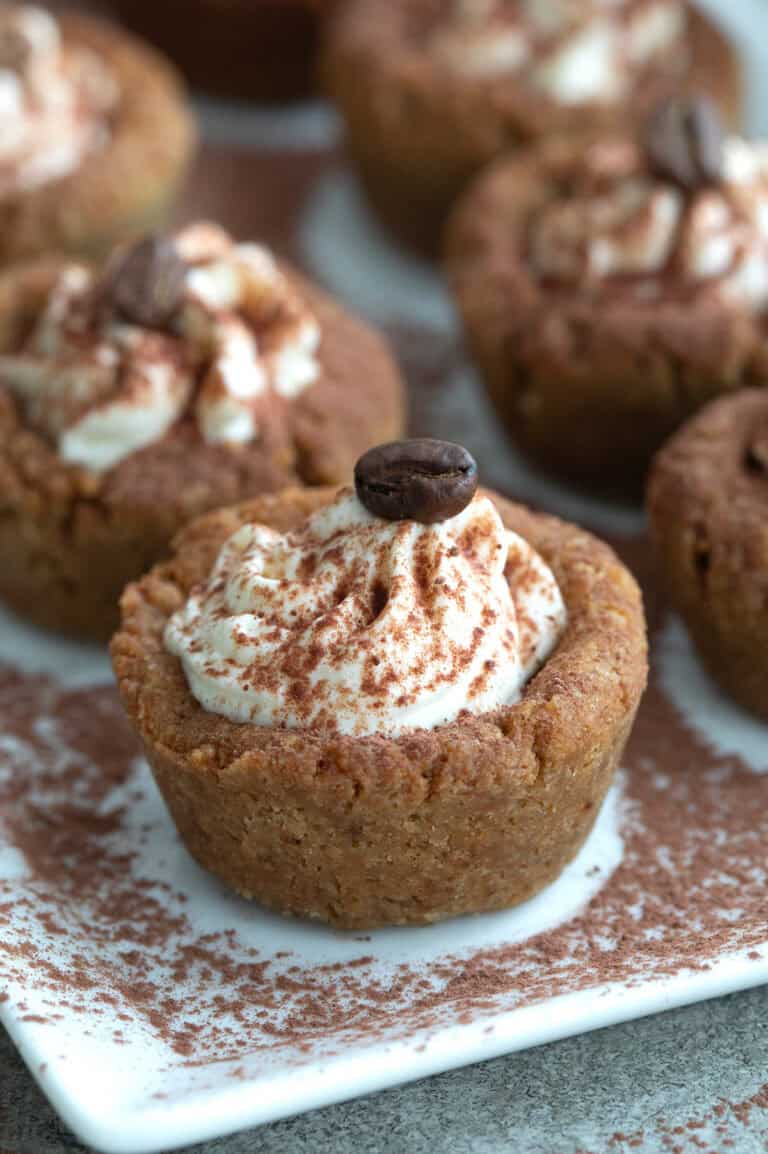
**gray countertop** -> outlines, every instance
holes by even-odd
[[[456,1071],[373,1096],[318,1111],[194,1148],[197,1154],[431,1154],[440,1150],[458,1154],[748,1154],[764,1154],[768,1148],[768,986]],[[0,1154],[66,1154],[83,1150],[56,1118],[25,1069],[6,1035],[0,1031]]]
[[[630,1154],[764,1154],[768,1149],[768,986],[470,1067],[365,1098],[325,1109],[195,1148],[197,1154],[433,1154]],[[83,1148],[58,1121],[0,1027],[0,1154],[77,1154]],[[241,146],[264,134],[260,120],[244,126],[239,118],[224,118],[207,107],[205,126],[222,140]],[[739,20],[747,33],[760,7],[755,0],[731,0],[727,7],[734,26]],[[768,105],[755,88],[751,101],[764,122]],[[318,132],[321,142],[329,132],[321,121]],[[765,68],[755,74],[765,87]]]

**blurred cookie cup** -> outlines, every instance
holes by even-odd
[[[637,125],[658,100],[694,88],[708,93],[731,124],[740,121],[741,73],[737,53],[715,26],[693,6],[676,0],[405,0],[343,0],[330,14],[324,41],[322,73],[326,87],[345,118],[348,147],[370,201],[382,220],[404,241],[434,254],[439,248],[446,216],[459,194],[486,164],[554,134],[591,137]]]
[[[156,226],[170,210],[190,161],[197,135],[177,73],[163,57],[117,26],[68,11],[57,17],[33,5],[0,4],[0,263],[5,264],[52,251],[100,257],[116,243]]]
[[[768,391],[752,389],[713,402],[684,426],[657,454],[649,478],[647,505],[660,582],[683,618],[709,674],[743,707],[768,720]]]
[[[187,520],[211,508],[293,483],[325,484],[349,478],[356,457],[370,442],[402,431],[404,389],[384,340],[258,244],[238,244],[218,226],[202,223],[168,236],[153,235],[116,251],[103,267],[46,259],[8,270],[0,276],[0,545],[5,559],[0,576],[0,596],[38,625],[105,640],[118,624],[117,602],[123,587],[166,553],[171,538]]]
[[[638,138],[622,134],[591,143],[558,139],[495,166],[481,176],[458,205],[447,231],[446,264],[472,354],[502,422],[520,445],[547,468],[600,489],[639,493],[651,456],[681,423],[714,396],[767,379],[768,355],[768,145],[724,134],[714,107],[700,97],[660,104]]]

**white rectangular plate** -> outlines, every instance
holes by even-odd
[[[742,717],[715,693],[698,669],[676,622],[657,620],[657,671],[622,773],[583,851],[556,884],[520,909],[428,927],[351,935],[269,915],[231,895],[193,863],[180,845],[144,762],[137,754],[112,686],[100,685],[104,658],[62,643],[52,643],[3,618],[0,648],[23,654],[27,673],[0,677],[0,794],[3,847],[0,851],[0,962],[7,992],[0,1013],[37,1080],[76,1134],[99,1149],[128,1152],[163,1150],[494,1055],[768,980],[768,936],[763,911],[768,779],[755,772],[768,762],[763,727]],[[54,666],[64,684],[34,677],[30,670]],[[700,733],[683,720],[700,713],[707,719]]]
[[[346,934],[269,915],[231,895],[193,863],[179,843],[144,761],[138,756],[111,684],[96,684],[106,672],[103,656],[47,640],[4,618],[0,622],[0,653],[24,654],[25,673],[0,676],[0,967],[6,992],[0,1014],[42,1088],[77,1135],[98,1149],[135,1154],[186,1144],[441,1070],[768,980],[768,932],[763,911],[768,820],[765,731],[720,698],[698,669],[679,625],[656,618],[656,673],[621,775],[579,857],[549,890],[517,910],[415,929]],[[54,667],[61,683],[35,677],[31,670]]]
[[[169,1149],[474,1061],[768,980],[768,931],[764,910],[768,806],[766,730],[727,703],[702,674],[680,625],[667,616],[647,581],[654,643],[652,681],[620,776],[583,851],[554,886],[518,910],[424,928],[350,935],[272,916],[234,897],[198,868],[183,850],[127,728],[102,654],[42,636],[0,615],[0,659],[11,667],[0,679],[0,1017],[47,1096],[79,1137],[99,1149],[130,1154]],[[294,240],[300,258],[336,289],[390,328],[412,373],[419,426],[467,441],[477,454],[490,484],[596,528],[611,539],[642,579],[648,560],[639,513],[586,500],[532,473],[511,455],[460,355],[449,306],[433,274],[386,248],[345,177],[323,165],[324,178],[316,182],[322,121],[314,111],[307,127],[306,207]],[[301,183],[301,119],[262,121],[245,126],[250,142],[264,134],[271,148],[285,125],[290,147],[280,171]],[[200,188],[194,206],[233,220],[226,190]],[[746,39],[763,5],[744,0],[726,12]],[[264,196],[264,159],[232,156],[227,190],[256,167]]]

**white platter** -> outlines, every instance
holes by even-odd
[[[142,759],[129,757],[122,780],[100,790],[101,763],[89,750],[96,732],[115,734],[115,757],[125,757],[123,723],[110,688],[103,654],[44,637],[0,614],[0,661],[53,678],[63,688],[28,682],[0,687],[0,806],[23,781],[22,795],[0,809],[0,1018],[50,1101],[79,1138],[98,1149],[123,1154],[167,1150],[471,1062],[768,981],[768,930],[756,894],[764,882],[768,802],[764,729],[725,702],[699,669],[679,624],[662,616],[657,623],[656,674],[635,745],[582,853],[555,885],[519,910],[431,927],[351,936],[273,917],[233,897],[195,866],[180,845]],[[382,246],[344,177],[329,173],[308,205],[301,232],[304,259],[317,274],[372,315],[396,328],[405,318],[436,346],[455,340],[451,311],[432,273]],[[639,513],[582,499],[531,473],[510,456],[466,367],[458,360],[436,409],[440,430],[462,437],[471,410],[472,442],[493,484],[610,533],[631,550],[643,529]],[[767,46],[751,33],[768,25],[763,0],[745,0],[715,7],[751,52],[753,125],[768,130]],[[175,918],[176,929],[149,943],[137,933],[134,960],[126,960],[131,928],[113,937],[111,917],[133,885],[151,916]],[[208,108],[211,131],[274,147],[284,122],[233,118]],[[653,824],[662,797],[688,821],[722,807],[734,829],[703,825],[684,835]],[[82,845],[60,840],[66,816],[56,775],[84,813]],[[729,845],[692,884],[684,873],[691,853],[720,841]],[[104,886],[81,894],[61,880],[91,861],[95,875],[106,861]],[[50,853],[25,854],[23,836],[50,828]],[[312,148],[332,130],[315,109],[305,131]],[[738,816],[760,790],[764,802],[743,827]],[[286,129],[292,151],[304,140],[295,116]],[[680,924],[680,892],[689,895],[688,922]],[[739,883],[738,900],[723,899],[731,876]],[[61,874],[51,870],[51,854],[62,844]],[[668,743],[656,739],[656,721],[671,733]],[[195,950],[202,951],[194,965],[178,968]],[[28,729],[18,736],[18,703]],[[73,787],[75,770],[92,789]],[[180,1004],[163,1008],[163,989]],[[658,917],[650,924],[647,907],[654,902]]]
[[[581,854],[555,885],[520,909],[426,928],[345,934],[268,915],[232,896],[194,865],[181,846],[143,761],[137,757],[127,779],[94,800],[81,791],[79,804],[102,816],[115,812],[130,798],[127,814],[99,845],[108,863],[141,844],[141,854],[129,866],[137,879],[151,879],[150,896],[159,895],[166,913],[178,914],[185,921],[169,952],[148,950],[147,980],[171,990],[166,963],[201,937],[236,932],[225,944],[231,962],[246,964],[254,947],[276,978],[297,966],[304,973],[365,957],[363,986],[377,984],[392,992],[382,1005],[380,1037],[338,1027],[285,1037],[221,1016],[216,1029],[229,1032],[235,1056],[224,1055],[206,1040],[207,1014],[199,985],[177,982],[173,990],[200,1031],[202,1049],[180,1054],[163,1029],[152,1029],[147,1006],[127,998],[105,1006],[100,997],[111,965],[118,974],[130,939],[104,940],[111,923],[89,893],[81,899],[29,866],[9,835],[0,851],[0,876],[14,905],[0,935],[1,941],[34,946],[40,957],[72,976],[98,953],[96,986],[71,1003],[76,983],[42,981],[37,962],[5,966],[8,998],[0,1007],[0,1016],[47,1096],[79,1137],[98,1149],[126,1154],[164,1150],[460,1065],[768,980],[768,928],[763,952],[754,949],[714,951],[708,968],[644,975],[640,963],[629,981],[574,983],[564,975],[562,991],[526,1005],[522,985],[512,980],[491,1005],[469,1011],[461,998],[442,1021],[408,1024],[408,1007],[423,994],[417,976],[445,989],[444,967],[456,974],[467,973],[475,959],[573,923],[623,862],[623,829],[638,819],[624,798],[625,776],[615,785]],[[61,818],[53,778],[77,768],[84,782],[99,777],[100,765],[84,757],[82,733],[121,725],[111,689],[91,690],[88,686],[108,680],[104,659],[93,651],[49,641],[3,616],[0,620],[0,657],[22,654],[28,671],[52,670],[68,688],[18,690],[32,701],[35,737],[25,741],[0,730],[0,781],[23,770],[28,783],[23,804],[45,811],[52,832]],[[691,657],[679,627],[669,627],[662,648],[674,676]],[[323,988],[344,1000],[351,987],[331,973]],[[739,742],[739,714],[720,702],[729,715],[728,743]],[[270,1027],[295,1009],[289,997],[269,1012]],[[360,1009],[360,983],[352,985],[350,1021]],[[36,914],[53,910],[60,926],[56,934]],[[395,988],[406,964],[411,975],[406,991]],[[203,988],[226,990],[226,975]],[[754,736],[746,719],[744,735],[750,753]],[[83,706],[71,713],[60,695]],[[48,775],[41,786],[34,780],[38,767]],[[574,952],[578,952],[580,930],[574,928]],[[401,1022],[391,1022],[393,1006]]]

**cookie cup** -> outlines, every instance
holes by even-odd
[[[737,702],[761,717],[768,719],[768,393],[762,390],[745,390],[737,395],[714,402],[687,424],[659,453],[651,471],[648,490],[648,512],[660,577],[673,603],[683,617],[707,670]]]
[[[158,53],[117,26],[75,13],[65,13],[59,18],[64,43],[90,49],[105,62],[119,86],[118,106],[110,118],[110,136],[105,146],[86,155],[80,165],[68,175],[0,200],[0,263],[6,264],[49,252],[68,252],[90,256],[102,256],[116,243],[157,227],[167,217],[189,166],[196,140],[196,129],[179,79],[173,67]]]
[[[617,294],[592,297],[578,285],[566,289],[548,284],[531,265],[528,235],[530,222],[549,202],[560,197],[581,162],[584,142],[556,140],[493,166],[474,183],[452,213],[446,236],[446,270],[461,316],[468,345],[501,422],[519,446],[547,468],[577,482],[603,490],[639,494],[652,456],[681,423],[714,397],[766,379],[768,372],[768,327],[761,315],[707,297],[639,300]]]
[[[254,443],[239,445],[213,444],[204,441],[192,416],[184,417],[161,438],[100,475],[62,460],[53,444],[25,424],[22,409],[0,378],[0,550],[4,559],[0,572],[0,595],[11,607],[37,625],[93,640],[107,641],[119,623],[118,602],[123,588],[168,553],[171,539],[187,521],[212,508],[294,484],[325,485],[348,480],[358,455],[373,443],[398,437],[404,422],[404,388],[385,340],[310,283],[282,265],[319,321],[323,335],[318,355],[320,378],[298,396],[278,406]],[[0,353],[14,349],[37,314],[62,265],[58,260],[42,260],[0,273]]]
[[[481,717],[466,715],[449,724],[392,738],[380,734],[363,738],[234,723],[201,707],[190,692],[180,662],[163,648],[164,627],[197,582],[205,580],[223,542],[244,522],[257,520],[285,532],[332,498],[333,492],[290,490],[200,518],[177,538],[174,557],[124,592],[121,627],[112,644],[112,656],[123,703],[141,738],[159,786],[183,840],[193,857],[237,892],[281,913],[314,918],[345,929],[432,922],[453,916],[503,908],[522,902],[554,880],[576,853],[592,827],[630,730],[646,680],[646,639],[641,597],[634,581],[609,548],[581,530],[489,494],[507,526],[525,537],[551,566],[567,604],[569,620],[561,642],[515,704]]]
[[[693,89],[710,95],[734,128],[741,122],[742,82],[738,54],[720,31],[698,11],[689,9],[690,66],[682,75],[667,68],[650,68],[639,75],[626,100],[610,105],[595,102],[571,106],[559,104],[519,84],[513,75],[477,82],[440,68],[414,38],[413,29],[433,21],[440,6],[430,0],[344,0],[329,15],[321,56],[323,83],[343,114],[349,151],[370,202],[381,219],[404,242],[430,254],[438,253],[448,211],[472,178],[492,160],[553,134],[599,136],[616,128],[639,125],[658,100]]]

